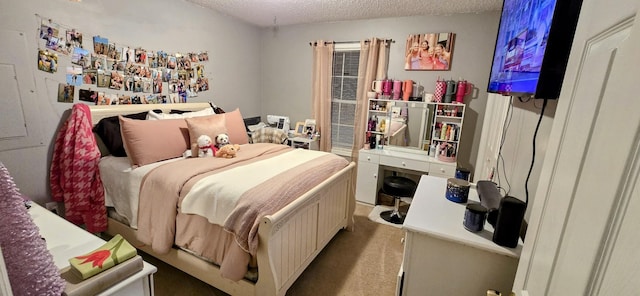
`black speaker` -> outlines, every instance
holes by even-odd
[[[526,209],[526,203],[514,197],[506,196],[500,202],[496,223],[493,235],[493,242],[501,246],[512,248],[516,247],[518,244],[520,231]]]

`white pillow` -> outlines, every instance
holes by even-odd
[[[174,119],[180,119],[197,117],[210,115],[215,114],[212,108],[206,108],[199,111],[190,112],[186,112],[181,114],[178,114],[156,113],[150,110],[147,115],[147,120],[151,120]]]

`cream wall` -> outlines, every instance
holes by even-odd
[[[437,77],[457,80],[461,77],[475,84],[477,89],[474,98],[468,98],[468,107],[465,116],[459,160],[460,165],[467,167],[472,171],[475,166],[487,96],[486,90],[499,20],[499,11],[479,14],[461,14],[446,16],[425,16],[381,19],[289,26],[262,29],[261,38],[261,93],[262,115],[275,114],[290,116],[292,122],[301,121],[311,116],[311,82],[312,50],[308,43],[315,40],[356,41],[372,37],[387,38],[395,40],[390,49],[389,78],[402,80],[411,79],[424,85],[427,92],[433,92]],[[404,71],[405,46],[408,35],[430,32],[456,32],[454,52],[450,71]]]
[[[14,1],[2,0],[0,4],[0,30],[20,31],[26,34],[28,57],[33,57],[30,67],[35,81],[39,122],[29,123],[38,126],[41,131],[43,145],[35,147],[0,152],[0,161],[8,168],[20,191],[38,202],[49,201],[48,170],[54,136],[63,114],[72,104],[58,103],[56,97],[57,83],[65,81],[64,75],[65,67],[71,64],[68,56],[60,56],[58,73],[50,74],[37,70],[37,35],[38,21],[37,14],[63,25],[75,28],[84,34],[84,48],[92,49],[91,37],[95,35],[107,37],[109,41],[135,47],[173,52],[208,51],[210,59],[205,64],[205,75],[209,78],[210,90],[191,101],[213,101],[225,109],[240,108],[246,117],[261,114],[259,83],[260,30],[256,27],[182,0],[93,0],[78,2],[63,0],[40,0]],[[15,45],[3,42],[0,46],[0,51]],[[1,100],[16,99],[4,97],[0,95]],[[78,91],[76,87],[76,103]]]

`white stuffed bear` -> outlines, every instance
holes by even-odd
[[[202,135],[197,138],[198,149],[198,157],[213,157],[214,155],[214,148],[212,145],[212,138],[207,135]]]

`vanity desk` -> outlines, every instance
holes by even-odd
[[[447,178],[455,176],[456,166],[456,162],[443,162],[438,160],[434,157],[428,156],[427,152],[421,150],[409,148],[389,146],[384,146],[383,149],[360,149],[357,171],[356,200],[367,204],[376,205],[378,191],[381,187],[384,178],[385,170],[413,174],[418,176],[426,174],[435,176],[439,176]]]

